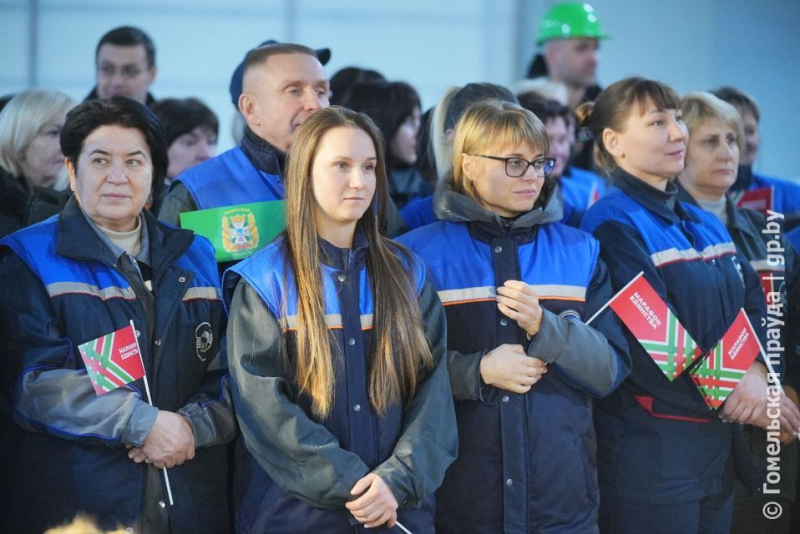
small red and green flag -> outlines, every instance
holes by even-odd
[[[748,209],[759,212],[765,215],[771,210],[774,204],[774,191],[772,186],[759,188],[745,191],[739,191],[730,193],[730,197],[736,206],[743,209]]]
[[[119,330],[82,344],[78,347],[95,390],[98,395],[104,394],[142,378],[145,374],[142,358],[133,326],[129,325]]]
[[[730,395],[761,351],[761,347],[755,332],[743,308],[739,313],[731,326],[717,345],[699,365],[690,372],[693,379],[709,408],[714,409],[719,408]]]
[[[702,351],[697,345],[662,298],[640,273],[610,301],[609,305],[669,380],[672,381],[702,355]]]
[[[217,262],[240,261],[265,246],[285,229],[285,200],[276,200],[180,213],[180,227],[190,229],[210,240],[214,246]]]

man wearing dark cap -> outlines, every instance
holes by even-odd
[[[155,100],[148,90],[155,80],[157,70],[155,62],[155,47],[151,38],[143,31],[135,27],[123,26],[111,30],[101,37],[96,49],[96,86],[84,100],[105,99],[114,96],[124,96],[150,106]]]
[[[189,169],[175,179],[159,213],[160,220],[179,225],[179,213],[256,202],[278,200],[284,197],[283,170],[286,154],[294,138],[297,128],[316,111],[329,105],[329,83],[320,59],[326,60],[331,56],[328,50],[317,52],[303,45],[273,42],[250,51],[235,73],[231,86],[231,92],[246,123],[245,133],[239,146]]]
[[[315,111],[329,106],[330,88],[323,66],[330,58],[330,50],[324,49],[315,51],[302,45],[269,41],[264,45],[251,51],[234,73],[230,88],[232,97],[247,124],[239,146],[189,169],[175,179],[159,213],[160,220],[176,225],[180,225],[180,213],[192,211],[283,199],[285,195],[283,177],[285,158],[298,129]],[[406,229],[394,203],[387,199],[385,233],[390,236],[400,235]]]

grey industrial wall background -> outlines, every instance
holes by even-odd
[[[231,72],[247,50],[269,38],[331,48],[334,54],[327,68],[330,75],[343,66],[356,65],[379,69],[389,78],[406,80],[419,89],[425,106],[431,106],[448,86],[481,80],[510,85],[522,77],[535,49],[536,28],[544,11],[558,1],[508,0],[106,0],[0,0],[0,95],[36,86],[58,88],[79,99],[85,97],[94,82],[93,54],[97,40],[108,29],[126,23],[144,28],[157,42],[159,75],[152,91],[158,97],[200,96],[221,118],[220,151],[232,146],[230,123],[234,113],[227,90]],[[800,30],[800,3],[795,0],[638,0],[592,0],[592,4],[611,39],[603,43],[599,79],[602,86],[633,73],[666,81],[682,93],[728,84],[738,86],[756,96],[762,107],[762,152],[756,168],[768,174],[799,179],[798,151],[800,114],[797,91],[800,86]]]

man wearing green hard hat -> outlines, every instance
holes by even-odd
[[[599,40],[608,38],[608,34],[604,32],[592,6],[586,3],[572,2],[564,2],[556,5],[546,12],[541,22],[536,44],[543,47],[542,52],[535,56],[528,73],[529,78],[545,76],[566,86],[569,92],[569,107],[574,110],[581,102],[594,99],[601,90],[596,83],[595,75],[599,57]]]

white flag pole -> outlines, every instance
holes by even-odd
[[[395,523],[395,527],[396,526],[406,534],[412,534],[409,530],[405,528],[402,524],[396,521]]]
[[[168,472],[166,468],[161,468],[163,475],[165,484],[167,491],[169,504],[173,506],[174,504]],[[151,396],[148,379],[145,371],[143,375],[143,380],[148,403],[153,406],[152,398]],[[131,320],[130,325],[134,332],[134,336],[139,354],[140,360],[142,357],[142,353],[138,341],[138,337],[136,334],[136,329],[133,320]],[[142,361],[143,370],[144,369],[144,365]]]

